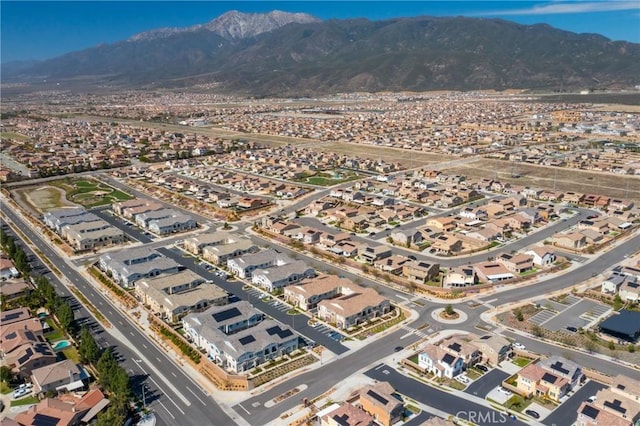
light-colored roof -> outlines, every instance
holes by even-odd
[[[340,316],[346,318],[363,311],[365,308],[377,306],[388,300],[381,296],[373,289],[360,287],[360,291],[350,294],[346,294],[331,300],[326,300],[319,302],[319,306],[323,306],[328,310],[335,313]]]
[[[341,288],[344,286],[348,286],[352,284],[351,280],[344,278],[340,278],[333,275],[322,275],[315,278],[305,280],[298,284],[285,287],[285,293],[290,293],[303,296],[306,300],[315,295],[320,295],[331,291],[337,288]]]
[[[263,276],[271,282],[276,282],[287,278],[295,274],[300,275],[308,273],[309,271],[313,272],[313,268],[309,267],[306,262],[302,260],[295,261],[275,267],[257,270],[253,272],[253,277]]]
[[[213,246],[207,246],[202,249],[204,254],[214,255],[219,257],[228,255],[233,253],[239,250],[242,251],[248,250],[254,247],[257,249],[257,247],[249,238],[241,237],[235,241],[224,244],[217,245]]]
[[[345,402],[338,408],[322,417],[324,423],[330,419],[341,426],[368,426],[374,423],[374,418],[363,410]]]
[[[32,370],[32,377],[35,383],[42,388],[44,386],[50,383],[55,383],[59,381],[64,381],[64,379],[69,379],[70,375],[79,376],[81,372],[77,365],[71,360],[67,359],[62,361],[43,367]]]

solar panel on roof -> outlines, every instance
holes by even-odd
[[[449,348],[456,352],[460,352],[461,348],[461,345],[459,343],[455,342],[451,344],[450,343]]]
[[[367,393],[367,395],[371,396],[373,398],[377,401],[384,405],[388,404],[388,400],[372,390],[368,390]]]
[[[594,419],[597,418],[598,414],[599,414],[599,410],[594,407],[589,405],[585,405],[583,408],[582,413],[590,418]]]
[[[570,371],[563,367],[563,363],[559,361],[556,361],[555,363],[551,365],[551,368],[555,370],[560,372],[565,375],[569,373],[569,372]]]
[[[49,416],[39,413],[34,416],[34,420],[33,424],[39,426],[55,426],[59,424],[60,420],[60,419],[55,417]]]
[[[285,338],[293,335],[293,333],[291,330],[287,329],[285,330],[283,330],[279,333],[278,334],[280,338]]]
[[[240,316],[241,316],[241,312],[235,307],[216,313],[212,314],[213,319],[217,322],[222,322],[235,317]]]
[[[603,404],[604,406],[612,409],[620,413],[626,413],[627,410],[621,406],[621,401],[616,399],[612,402],[606,401]]]
[[[445,354],[443,358],[443,362],[444,362],[450,365],[451,364],[452,364],[455,359],[455,358],[453,355],[449,354]]]
[[[552,384],[555,383],[558,378],[555,376],[549,373],[545,373],[542,378],[542,380]]]
[[[249,335],[239,339],[239,341],[242,345],[246,345],[248,344],[256,341],[255,337],[253,335]]]

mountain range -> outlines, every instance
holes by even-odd
[[[329,93],[361,91],[412,91],[526,88],[543,89],[602,87],[627,87],[638,84],[640,73],[640,44],[610,40],[597,34],[577,34],[557,29],[545,24],[523,25],[504,20],[457,17],[417,17],[372,21],[365,19],[332,20],[322,21],[309,15],[275,11],[264,14],[249,14],[231,11],[206,24],[183,28],[165,28],[141,33],[121,42],[94,47],[37,63],[3,64],[2,81],[62,80],[88,78],[115,86],[142,88],[188,88],[195,85],[207,84],[221,92],[249,94],[255,96],[310,96]]]

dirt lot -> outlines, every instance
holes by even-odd
[[[631,176],[623,176],[604,173],[584,171],[574,169],[540,166],[518,163],[517,172],[522,176],[518,178],[513,177],[514,163],[498,160],[483,159],[469,165],[451,168],[444,170],[449,174],[462,174],[470,178],[493,178],[496,174],[499,180],[519,185],[553,189],[555,176],[555,189],[559,191],[570,191],[603,195],[611,197],[640,200],[640,178]]]
[[[76,207],[79,206],[66,200],[65,190],[52,186],[42,186],[35,189],[32,187],[16,191],[17,197],[17,201],[21,203],[31,210],[37,213],[42,214],[50,210],[66,207]]]
[[[387,162],[394,162],[398,161],[406,167],[416,167],[433,164],[440,162],[449,161],[458,158],[441,154],[433,154],[401,149],[400,148],[380,147],[368,145],[350,143],[330,142],[332,143],[318,144],[313,147],[319,151],[325,151],[358,156],[365,158],[381,159]]]

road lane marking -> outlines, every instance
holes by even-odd
[[[206,406],[207,404],[192,391],[191,388],[187,387],[187,390],[193,394],[196,398],[197,399],[204,405]]]
[[[161,406],[168,412],[171,417],[175,420],[176,418],[161,401],[158,401]]]
[[[160,358],[158,357],[155,358],[159,361],[157,362],[162,362]]]
[[[177,378],[177,375],[173,372],[171,372],[172,375]]]
[[[238,404],[238,406],[242,408],[249,416],[250,414],[250,412],[243,406],[241,405],[243,404]]]
[[[373,370],[377,370],[376,371],[385,366],[384,362],[383,364],[381,364],[374,368],[376,369]]]
[[[163,392],[161,393],[170,400],[183,415],[186,413],[180,408],[180,407],[167,393]],[[189,406],[191,405],[190,401],[183,396],[183,395],[178,392],[177,391],[177,395],[185,402],[185,405]],[[155,385],[159,392],[161,392],[160,389],[162,389],[152,376],[149,376],[149,378]]]
[[[148,349],[148,346],[147,348],[146,344],[143,343],[142,346],[146,349]]]

